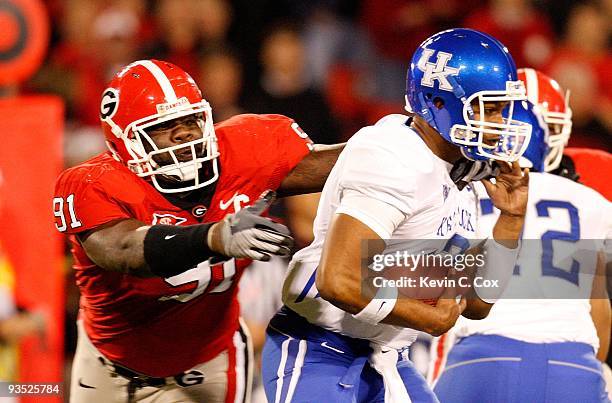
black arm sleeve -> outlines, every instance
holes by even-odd
[[[209,247],[206,240],[208,232],[214,223],[186,226],[158,225],[151,226],[148,230],[144,240],[144,257],[147,264],[155,275],[165,278],[174,276],[191,269],[212,257],[217,256]]]

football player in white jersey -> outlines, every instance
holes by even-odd
[[[536,105],[533,109],[533,130],[529,146],[522,158],[521,165],[531,168],[528,208],[517,265],[513,276],[500,300],[494,305],[486,319],[477,322],[461,318],[453,329],[431,349],[438,357],[431,371],[441,373],[433,389],[441,402],[608,402],[600,361],[595,358],[605,359],[610,341],[610,304],[605,287],[604,252],[605,239],[612,227],[612,205],[596,191],[566,178],[548,173],[557,168],[571,129],[571,113],[566,96],[554,80],[532,69],[520,69],[519,76],[526,84],[528,99]],[[475,187],[480,197],[479,223],[481,227],[493,225],[499,212],[493,205],[482,188]],[[442,372],[441,353],[449,342],[453,342]]]
[[[450,251],[454,246],[465,251],[476,232],[476,197],[467,189],[460,192],[449,174],[453,165],[464,156],[482,161],[500,160],[501,170],[495,182],[484,180],[489,196],[502,212],[489,238],[482,247],[489,257],[479,275],[496,277],[502,283],[510,277],[515,262],[527,201],[528,174],[520,169],[517,161],[529,141],[531,125],[513,119],[514,107],[525,99],[524,87],[517,79],[515,65],[506,48],[491,36],[467,29],[453,29],[433,35],[416,50],[407,77],[407,104],[412,116],[389,115],[374,125],[362,129],[351,138],[332,171],[323,191],[314,226],[314,242],[294,255],[283,289],[284,308],[270,321],[263,353],[263,377],[269,402],[386,402],[437,401],[425,382],[407,359],[407,347],[414,341],[418,329],[437,335],[449,329],[460,314],[475,318],[485,317],[500,290],[480,288],[471,298],[442,298],[430,305],[416,299],[397,298],[397,288],[380,288],[369,295],[362,291],[362,257],[391,256],[380,254],[401,250],[413,253]]]

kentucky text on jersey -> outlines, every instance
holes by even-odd
[[[456,232],[456,227],[457,225],[467,231],[474,233],[475,230],[472,224],[472,213],[469,211],[459,206],[450,216],[443,217],[437,230],[435,235],[443,237],[450,233]]]

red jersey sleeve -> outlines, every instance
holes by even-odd
[[[293,169],[312,149],[313,142],[308,136],[294,120],[282,115],[260,115],[260,119],[266,122],[269,132],[269,142],[266,148],[267,153],[274,162],[275,166],[274,172],[270,178],[269,187],[273,189],[278,188],[283,180]]]
[[[60,232],[68,234],[75,234],[92,229],[103,224],[116,219],[130,218],[129,212],[116,195],[112,195],[102,179],[82,168],[77,167],[66,171],[59,177],[56,183],[53,201],[53,209],[56,227]]]
[[[294,120],[282,115],[264,114],[244,114],[238,115],[219,123],[215,127],[220,147],[222,172],[227,176],[238,176],[257,182],[258,186],[267,189],[277,189],[284,179],[293,169],[312,150],[312,142],[308,136]]]

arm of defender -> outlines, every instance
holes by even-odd
[[[179,274],[190,269],[214,256],[221,256],[262,260],[269,260],[271,255],[288,255],[292,242],[288,229],[283,225],[260,216],[274,200],[273,192],[267,192],[253,205],[225,217],[222,221],[183,227],[162,225],[147,226],[143,223],[134,219],[116,220],[79,235],[80,241],[91,260],[104,269],[145,277],[159,276],[166,278]]]
[[[384,242],[377,233],[357,219],[345,214],[336,214],[333,218],[327,235],[316,277],[316,285],[321,297],[341,309],[352,314],[356,314],[364,309],[370,302],[371,298],[366,298],[362,293],[363,280],[361,276],[362,241],[369,240],[368,255],[382,253],[385,247]],[[414,299],[402,298],[397,301],[391,313],[380,322],[389,324],[421,330],[434,335],[439,335],[445,332],[453,325],[465,306],[464,299],[458,304],[454,298],[440,300],[437,306],[433,307]]]
[[[320,192],[323,188],[325,182],[339,155],[345,147],[345,143],[332,145],[324,145],[318,144],[314,145],[312,151],[297,164],[289,174],[285,177],[277,191],[280,197],[302,194]]]
[[[146,264],[144,256],[144,240],[149,226],[135,219],[126,219],[111,222],[84,233],[78,234],[78,238],[82,245],[88,257],[97,265],[107,270],[116,271],[141,277],[152,277],[156,276]]]

